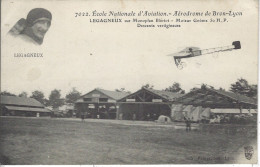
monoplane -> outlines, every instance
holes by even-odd
[[[210,54],[218,52],[231,51],[235,49],[241,49],[241,46],[240,41],[235,41],[231,44],[233,45],[227,46],[219,47],[207,49],[203,49],[203,50],[197,47],[187,47],[179,52],[168,55],[173,57],[176,65],[179,69],[183,69],[182,68],[187,65],[183,62],[181,60],[185,58],[190,58],[207,54]]]

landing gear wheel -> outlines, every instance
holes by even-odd
[[[181,70],[182,68],[183,70],[183,66],[181,62],[177,67],[177,68]]]
[[[185,62],[181,62],[181,66],[182,64],[183,68],[188,66],[187,65]]]

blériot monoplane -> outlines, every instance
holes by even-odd
[[[179,52],[168,55],[173,57],[176,65],[179,69],[181,69],[186,65],[185,63],[181,61],[181,59],[188,58],[190,58],[207,54],[211,54],[217,52],[232,51],[230,50],[237,49],[241,49],[241,46],[240,41],[235,41],[231,44],[233,45],[227,46],[219,47],[207,49],[203,49],[203,50],[197,47],[187,47]]]

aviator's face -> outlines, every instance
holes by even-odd
[[[31,28],[32,28],[32,31],[37,38],[42,39],[43,39],[45,34],[48,30],[51,24],[50,20],[46,18],[42,18],[37,20],[36,21]]]

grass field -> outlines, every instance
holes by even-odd
[[[176,130],[173,125],[162,125],[158,126],[156,123],[152,122],[109,120],[85,120],[85,122],[75,119],[32,118],[22,118],[0,117],[0,159],[2,164],[18,164],[22,165],[37,164],[52,165],[67,164],[65,165],[80,164],[177,164],[212,163],[235,163],[242,159],[244,163],[256,163],[255,159],[250,161],[244,157],[243,146],[251,144],[256,149],[256,132],[248,133],[243,132],[231,133],[224,133],[224,131],[214,129],[203,131],[202,130],[192,131],[188,133],[183,129]],[[257,157],[257,150],[254,151],[253,158]]]

